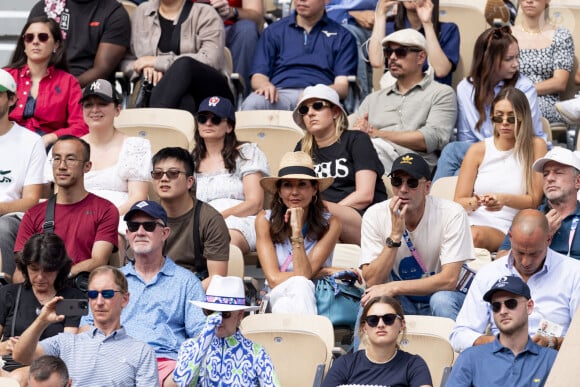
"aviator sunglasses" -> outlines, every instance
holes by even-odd
[[[398,176],[392,176],[391,179],[391,185],[394,187],[399,187],[403,185],[404,180],[402,177]],[[412,189],[414,189],[418,187],[419,183],[419,179],[411,177],[411,178],[406,179],[407,186]]]
[[[504,122],[504,118],[510,124],[515,124],[517,120],[516,116],[507,116],[499,115],[495,115],[491,117],[492,122],[500,124]]]
[[[45,43],[43,42],[47,42],[49,38],[49,34],[47,33],[41,33],[37,34],[31,33],[27,33],[23,35],[23,40],[27,43],[32,43],[34,40],[35,36],[37,36],[39,41]]]
[[[422,51],[421,49],[417,48],[402,46],[395,48],[387,47],[383,49],[384,53],[387,58],[391,56],[394,52],[397,58],[405,58],[409,52],[418,52]]]
[[[232,316],[232,312],[226,311],[218,312],[219,313],[221,313],[222,319],[227,319]],[[215,311],[210,310],[206,309],[203,309],[203,312],[205,316],[208,316],[215,312]]]
[[[301,105],[298,109],[298,112],[302,115],[306,115],[311,107],[316,111],[319,111],[325,107],[331,106],[328,102],[324,101],[316,101],[309,105],[305,104]]]
[[[503,305],[505,305],[507,309],[511,310],[515,309],[518,305],[518,301],[519,300],[511,298],[513,299],[508,299],[503,302]],[[501,310],[502,302],[492,302],[491,305],[492,309],[494,313],[498,313]]]
[[[386,314],[381,316],[377,315],[370,315],[366,316],[365,320],[368,326],[372,327],[376,327],[381,319],[385,325],[389,326],[393,325],[396,319],[398,318],[402,320],[402,317],[397,314],[391,313]]]
[[[89,290],[87,291],[87,295],[89,299],[97,299],[100,293],[104,299],[110,299],[114,297],[115,293],[119,292],[120,293],[122,292],[121,291],[110,289],[106,289],[101,291],[95,290]]]
[[[132,221],[128,221],[127,223],[127,227],[130,232],[135,232],[140,228],[138,227],[143,226],[144,230],[148,232],[153,232],[157,226],[164,227],[166,227],[164,225],[154,221],[138,222]]]

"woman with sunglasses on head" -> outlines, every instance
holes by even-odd
[[[212,96],[201,102],[197,115],[197,127],[195,133],[195,147],[192,153],[195,164],[196,198],[209,204],[222,213],[229,230],[231,243],[239,248],[244,254],[255,250],[256,239],[254,223],[256,214],[263,208],[264,194],[259,182],[262,177],[270,174],[267,158],[255,143],[243,143],[237,140],[235,129],[235,109],[229,99],[219,96]]]
[[[542,199],[542,174],[532,170],[532,163],[546,153],[546,144],[541,138],[534,137],[528,100],[522,91],[509,86],[498,93],[491,105],[491,120],[493,124],[493,136],[471,146],[466,154],[462,164],[455,192],[455,201],[462,205],[469,214],[472,235],[475,247],[485,248],[491,252],[496,251],[502,243],[514,217],[519,210],[527,208],[536,208]]]
[[[262,346],[244,337],[239,328],[241,321],[244,317],[245,313],[259,308],[245,305],[244,285],[242,279],[237,277],[214,275],[207,290],[205,301],[189,301],[193,304],[201,308],[207,317],[205,325],[201,331],[195,338],[184,341],[180,348],[174,374],[174,380],[180,387],[193,386],[218,386],[252,387],[256,386],[269,387],[280,386],[270,357]]]
[[[385,64],[382,41],[385,37],[395,31],[407,28],[415,29],[425,36],[429,60],[425,62],[423,70],[426,71],[429,64],[433,69],[436,81],[452,86],[452,75],[459,61],[459,48],[460,40],[459,29],[455,23],[445,23],[439,21],[439,0],[413,0],[407,1],[379,0],[376,7],[375,21],[369,44],[369,60],[374,68],[383,68]],[[385,28],[388,12],[396,7],[395,21],[388,21]]]
[[[346,113],[340,104],[338,94],[331,88],[325,85],[319,84],[306,88],[293,113],[293,118],[297,125],[306,131],[304,138],[298,143],[295,149],[307,153],[314,161],[316,174],[320,177],[333,177],[335,182],[323,193],[324,204],[330,213],[338,218],[342,225],[341,242],[346,243],[360,244],[360,229],[362,221],[362,215],[369,206],[387,199],[386,189],[382,179],[384,168],[368,135],[360,131],[347,131],[348,121]]]
[[[76,288],[68,287],[66,283],[72,262],[67,255],[64,243],[56,234],[50,233],[33,235],[26,243],[16,262],[18,268],[23,275],[24,283],[11,284],[0,287],[0,335],[3,340],[0,344],[0,354],[5,363],[1,376],[9,376],[9,372],[24,366],[12,359],[12,350],[19,337],[36,318],[43,305],[57,296],[61,296],[67,299],[86,299],[85,294]],[[68,316],[63,321],[50,325],[42,334],[40,339],[53,336],[64,331],[76,333],[80,322],[80,316]],[[19,371],[14,371],[11,376],[20,377]]]
[[[78,82],[74,76],[70,74],[66,58],[64,42],[58,23],[51,19],[44,17],[37,17],[29,20],[24,26],[9,65],[5,68],[16,80],[18,101],[15,108],[10,114],[10,119],[42,136],[46,148],[50,147],[61,135],[70,134],[80,137],[88,132],[87,126],[83,119],[81,109],[78,103],[81,97],[81,89]]]
[[[457,85],[458,116],[456,125],[457,129],[457,141],[451,142],[443,149],[433,181],[445,176],[453,176],[458,174],[463,159],[471,144],[492,136],[494,132],[493,124],[490,119],[490,109],[492,101],[499,92],[508,87],[515,87],[525,94],[529,103],[533,133],[546,141],[546,135],[543,131],[541,121],[541,114],[538,102],[537,93],[533,83],[525,76],[520,74],[518,57],[519,49],[517,39],[512,35],[509,27],[489,28],[481,34],[475,42],[473,58],[470,74]]]
[[[272,195],[271,210],[262,211],[256,218],[255,225],[256,229],[258,257],[270,289],[270,305],[273,313],[317,314],[313,279],[325,275],[329,275],[336,271],[331,268],[332,255],[341,231],[340,221],[328,212],[321,198],[321,193],[332,184],[334,178],[328,177],[321,178],[316,176],[311,158],[305,152],[289,152],[282,157],[277,177],[263,177],[260,182],[263,189]]]
[[[560,99],[559,93],[564,92],[574,63],[574,44],[572,36],[569,30],[562,26],[556,27],[550,23],[548,11],[550,0],[522,0],[518,26],[514,26],[513,33],[518,40],[519,48],[520,71],[534,82],[538,97],[539,104],[542,114],[551,123],[564,121],[554,106]]]
[[[431,376],[426,363],[419,355],[413,355],[401,350],[397,342],[404,338],[406,328],[403,310],[399,302],[395,298],[387,296],[380,296],[368,301],[362,311],[359,321],[358,333],[365,347],[356,352],[344,355],[335,360],[322,384],[322,387],[333,387],[345,385],[367,386],[402,386],[423,387],[432,386]]]

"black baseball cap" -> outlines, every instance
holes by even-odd
[[[406,172],[406,173],[415,178],[419,179],[423,177],[427,179],[427,180],[431,180],[431,172],[429,167],[425,160],[419,154],[413,153],[408,153],[398,157],[394,162],[389,176],[392,176],[395,172],[400,171]]]
[[[491,302],[492,297],[495,292],[500,291],[505,291],[517,295],[525,297],[527,299],[531,299],[531,294],[530,290],[528,286],[520,277],[514,276],[505,276],[498,279],[491,288],[483,295],[483,300],[487,302]]]

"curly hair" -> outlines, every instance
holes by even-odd
[[[319,240],[325,235],[329,228],[329,221],[324,217],[324,213],[328,211],[322,202],[322,198],[316,181],[311,181],[312,186],[316,188],[316,194],[310,202],[308,206],[308,210],[307,217],[305,221],[306,229],[306,236],[313,240]],[[284,221],[284,217],[288,208],[283,202],[280,196],[279,192],[281,184],[284,179],[279,179],[276,184],[278,189],[272,198],[270,222],[270,235],[274,243],[282,243],[290,237],[292,232],[290,224]]]

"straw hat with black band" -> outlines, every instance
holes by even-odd
[[[278,172],[278,176],[265,177],[260,180],[260,184],[264,190],[274,195],[278,191],[277,182],[282,179],[314,180],[318,182],[319,192],[323,191],[333,184],[334,178],[330,177],[321,178],[316,175],[311,157],[303,152],[300,151],[296,152],[287,152],[282,158],[280,164],[280,168]]]

